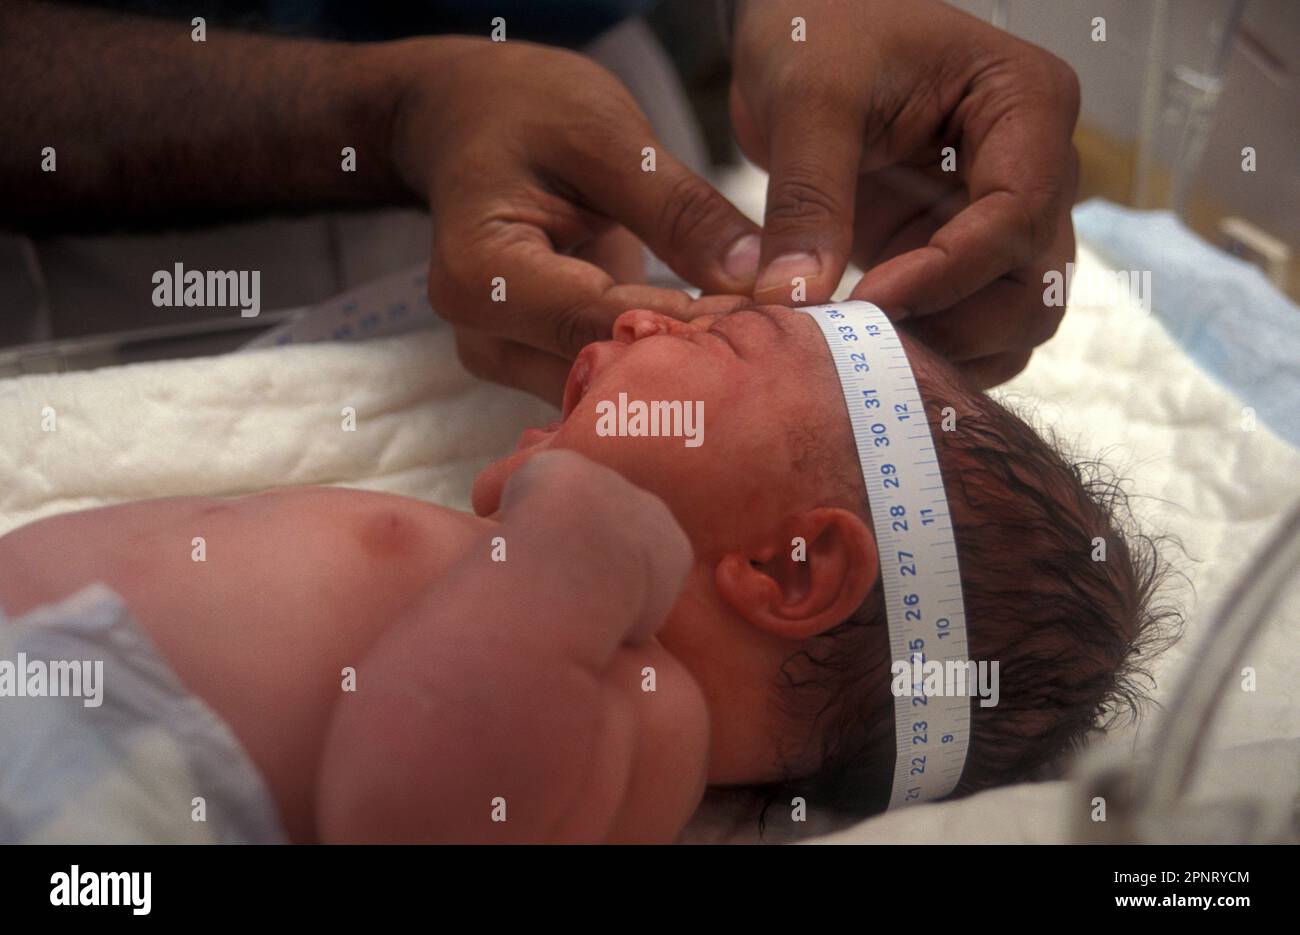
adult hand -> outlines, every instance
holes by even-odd
[[[434,227],[428,291],[434,308],[457,327],[459,355],[471,371],[558,401],[572,355],[589,341],[608,337],[614,319],[627,308],[648,307],[679,318],[736,308],[752,290],[759,245],[756,226],[660,145],[628,91],[607,71],[581,55],[524,43],[458,39],[416,39],[385,48],[385,67],[397,63],[406,80],[392,122],[392,156],[401,178],[429,201]],[[680,275],[709,293],[732,293],[695,302],[679,290],[638,285],[642,241]]]
[[[874,302],[987,388],[1023,370],[1033,348],[1054,334],[1064,310],[1043,305],[1043,273],[1063,269],[1075,252],[1070,210],[1077,185],[1077,158],[1070,139],[1079,108],[1078,82],[1070,67],[1048,53],[935,0],[740,0],[736,16],[731,110],[738,140],[746,155],[770,173],[756,301],[786,304],[825,302],[851,259],[867,271],[852,295]],[[806,295],[791,292],[794,276],[805,278]]]

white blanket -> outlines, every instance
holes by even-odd
[[[553,419],[553,409],[520,394],[474,381],[457,366],[450,334],[447,329],[362,343],[302,345],[203,359],[132,365],[64,375],[34,375],[0,381],[0,533],[44,516],[135,499],[185,494],[236,494],[287,484],[340,484],[405,494],[467,509],[470,482],[480,466],[510,449],[521,428]],[[1150,529],[1179,535],[1191,559],[1179,563],[1197,590],[1182,595],[1190,612],[1186,638],[1157,664],[1158,697],[1166,700],[1225,590],[1300,491],[1300,454],[1261,424],[1247,431],[1240,403],[1192,364],[1152,317],[1138,309],[1072,309],[1057,336],[1005,392],[1085,453],[1103,453],[1129,476]],[[917,807],[863,823],[836,838],[878,841],[942,840],[1041,841],[1065,838],[1063,782],[998,790],[961,802]],[[1300,617],[1300,596],[1290,594],[1273,627],[1247,661],[1258,670],[1259,690],[1227,705],[1217,745],[1300,737],[1299,659],[1281,624]],[[691,828],[692,840],[754,839],[753,827],[736,828],[710,809]],[[344,431],[345,407],[356,409],[356,432]],[[1112,741],[1131,744],[1142,737],[1138,730]],[[1085,249],[1080,268],[1098,263]]]
[[[554,408],[525,395],[474,380],[458,365],[449,328],[368,342],[307,344],[206,358],[138,364],[57,375],[29,375],[0,382],[0,534],[47,515],[139,499],[192,494],[235,495],[283,485],[340,484],[419,497],[468,510],[470,482],[480,468],[512,448],[522,428],[555,419]],[[344,430],[348,407],[355,412],[355,431]]]

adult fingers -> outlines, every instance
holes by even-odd
[[[518,342],[463,328],[456,328],[455,333],[457,352],[461,365],[474,376],[525,391],[557,406],[561,405],[570,362],[564,358],[538,350]]]
[[[863,144],[863,117],[861,105],[835,89],[790,85],[790,94],[774,103],[769,114],[769,177],[759,273],[753,294],[757,302],[790,305],[828,301],[843,274],[852,245],[855,195]]]
[[[606,272],[617,283],[644,283],[646,270],[644,246],[633,233],[620,225],[615,225],[596,236],[593,240],[579,246],[572,252],[575,257],[590,262]]]
[[[457,326],[510,340],[559,357],[571,357],[590,341],[608,339],[616,317],[628,308],[646,307],[680,319],[693,314],[691,297],[679,289],[618,283],[602,268],[581,259],[556,253],[546,232],[531,224],[516,221],[490,224],[488,233],[461,233],[454,227],[444,223],[435,234],[434,256],[430,267],[429,294],[434,310]],[[494,372],[500,369],[494,365],[483,368]]]
[[[908,320],[905,324],[908,331],[937,353],[952,362],[966,362],[1012,350],[1029,350],[1051,337],[1062,318],[1063,310],[1044,307],[1041,301],[1042,287],[1001,278],[950,310],[930,316]]]
[[[1015,350],[957,364],[957,369],[980,390],[985,390],[1008,381],[1025,369],[1033,353],[1029,350]]]
[[[750,294],[759,264],[760,242],[757,227],[706,181],[694,173],[646,132],[627,141],[607,142],[603,148],[580,152],[576,172],[571,166],[565,178],[591,207],[629,229],[682,278],[708,292]]]
[[[984,388],[999,381],[991,378],[1004,372],[1006,380],[1023,368],[1023,364],[1008,371],[1010,365],[1053,336],[1063,319],[1064,307],[1048,304],[1044,281],[1049,270],[1064,270],[1065,263],[1073,257],[1074,238],[1072,225],[1067,214],[1058,222],[1057,235],[1045,258],[1026,271],[1019,271],[996,280],[953,308],[934,315],[910,319],[903,326],[942,356],[979,374]]]
[[[1035,58],[975,85],[981,100],[970,108],[958,154],[968,152],[972,161],[967,177],[972,203],[936,232],[927,245],[899,256],[869,271],[858,288],[902,317],[928,315],[953,306],[1008,271],[1027,267],[1049,248],[1062,213],[1067,213],[1073,196],[1074,156],[1069,134],[1077,114],[1077,81],[1064,79],[1051,60]]]

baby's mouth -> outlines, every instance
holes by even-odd
[[[599,352],[595,343],[583,349],[577,356],[570,370],[563,393],[561,418],[543,427],[526,429],[521,435],[516,445],[515,452],[537,445],[554,434],[573,412],[590,387],[596,371],[596,360]]]
[[[563,396],[562,419],[541,428],[529,428],[521,434],[513,453],[489,465],[475,479],[471,499],[476,514],[480,516],[494,516],[499,506],[501,494],[508,479],[521,465],[553,442],[563,424],[575,410],[590,389],[597,375],[626,345],[611,341],[590,343],[577,356],[568,376]]]
[[[594,358],[598,344],[590,344],[577,355],[568,375],[563,395],[562,406],[562,421],[568,418],[590,387],[594,372]]]

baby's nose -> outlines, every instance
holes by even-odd
[[[655,335],[669,333],[682,323],[660,313],[647,309],[632,309],[621,314],[615,321],[613,327],[613,339],[625,343],[631,343]]]

